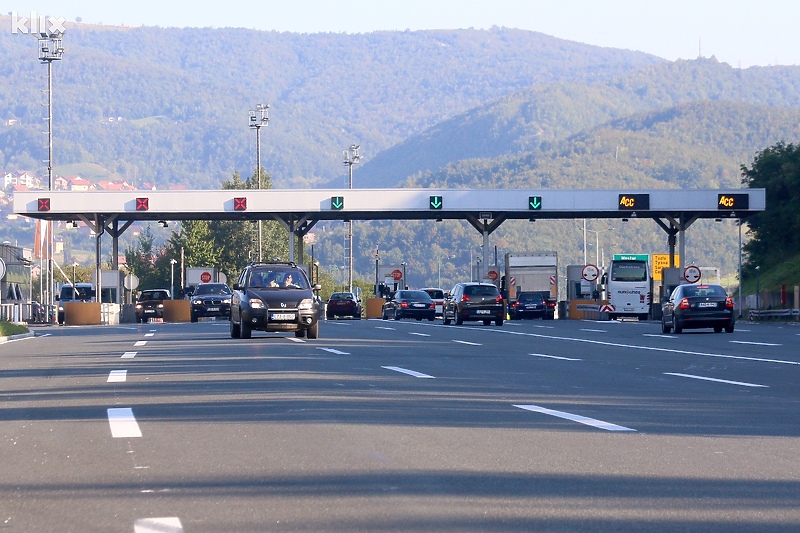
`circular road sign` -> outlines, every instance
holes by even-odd
[[[210,273],[211,272],[205,271],[201,273],[200,277],[200,281],[203,283],[207,283],[211,282],[212,277]]]
[[[599,270],[597,266],[592,264],[588,264],[583,267],[582,272],[582,277],[585,281],[592,282],[596,281],[599,276]]]
[[[395,281],[399,281],[402,279],[403,275],[401,270],[397,269],[396,269],[392,271],[392,276]]]
[[[125,276],[123,283],[125,289],[130,290],[134,290],[138,287],[139,283],[139,278],[133,274],[129,274]]]
[[[495,270],[489,270],[487,274],[488,276],[492,281],[496,281],[498,278],[498,272]]]
[[[700,268],[694,265],[690,265],[685,268],[683,274],[686,281],[690,283],[697,283],[701,278],[701,273]]]

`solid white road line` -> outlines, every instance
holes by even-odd
[[[608,330],[595,329],[581,328],[580,331],[589,332],[597,332],[606,333],[607,331]]]
[[[385,369],[403,373],[409,375],[420,378],[427,378],[434,379],[434,376],[432,376],[411,370],[393,366],[381,366]]]
[[[675,376],[714,382],[753,387],[768,388],[767,385],[756,384],[743,382],[733,381],[720,379],[701,376],[679,373],[665,373],[665,375]]]
[[[376,329],[379,329],[393,331],[395,330],[395,328],[389,327],[376,326]]]
[[[144,346],[146,345],[148,341],[138,341],[133,345],[136,347]]]
[[[483,344],[466,341],[457,340],[453,340],[453,342],[467,345],[476,346],[483,346],[481,345]]]
[[[160,517],[156,518],[148,518],[136,520],[134,524],[134,533],[183,533],[182,525],[178,517]]]
[[[156,334],[154,333],[147,333],[143,336],[148,337],[152,337]]]
[[[782,346],[782,344],[770,343],[760,342],[738,341],[728,341],[731,343],[750,345],[767,346]]]
[[[430,337],[430,335],[429,334],[414,332],[409,332],[410,335],[412,335],[426,337]]]
[[[317,349],[321,350],[340,355],[349,355],[349,353],[347,352],[343,352],[335,349],[329,348],[317,347]]]
[[[107,411],[112,437],[117,438],[142,437],[142,434],[130,408],[109,408]]]
[[[121,358],[126,359],[130,359],[134,358],[137,354],[139,352],[130,351],[128,352],[124,352]]]
[[[512,405],[515,407],[526,410],[554,416],[587,425],[609,431],[636,431],[636,430],[622,426],[570,413],[559,411],[549,409],[535,405]]]
[[[646,337],[650,337],[667,338],[672,339],[676,338],[676,337],[672,335],[662,334],[644,334],[642,335]]]
[[[529,355],[537,357],[547,358],[554,359],[570,361],[581,361],[581,359],[556,356],[543,354],[531,353]]]
[[[125,382],[126,378],[127,370],[112,370],[109,374],[107,382]]]
[[[302,339],[295,337],[289,337],[288,339],[293,342],[300,343],[304,343],[307,342],[303,339]]]

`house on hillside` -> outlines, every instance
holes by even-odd
[[[95,184],[96,190],[109,191],[126,191],[137,190],[131,185],[123,180],[116,180],[112,181],[108,180],[101,180]]]
[[[71,177],[67,177],[67,190],[72,191],[87,191],[92,188],[92,184],[87,180],[79,176],[73,176]]]
[[[16,186],[23,186],[29,189],[36,189],[41,188],[41,181],[35,174],[25,171],[19,171],[15,172],[5,172],[2,174],[3,180],[3,189]]]
[[[67,190],[68,186],[68,182],[66,178],[62,176],[55,176],[53,182],[53,190]]]

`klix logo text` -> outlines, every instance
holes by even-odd
[[[21,33],[24,34],[43,34],[47,35],[62,34],[66,31],[63,25],[66,20],[62,17],[51,17],[39,16],[34,10],[30,14],[30,18],[21,17],[14,11],[11,12],[11,30],[13,34]]]

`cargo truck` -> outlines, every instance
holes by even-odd
[[[510,317],[514,319],[514,312],[520,292],[534,292],[542,294],[547,308],[545,319],[554,319],[558,298],[558,276],[557,271],[558,267],[557,252],[552,251],[544,252],[510,252],[505,254],[505,273],[501,280],[501,291],[507,303]]]

